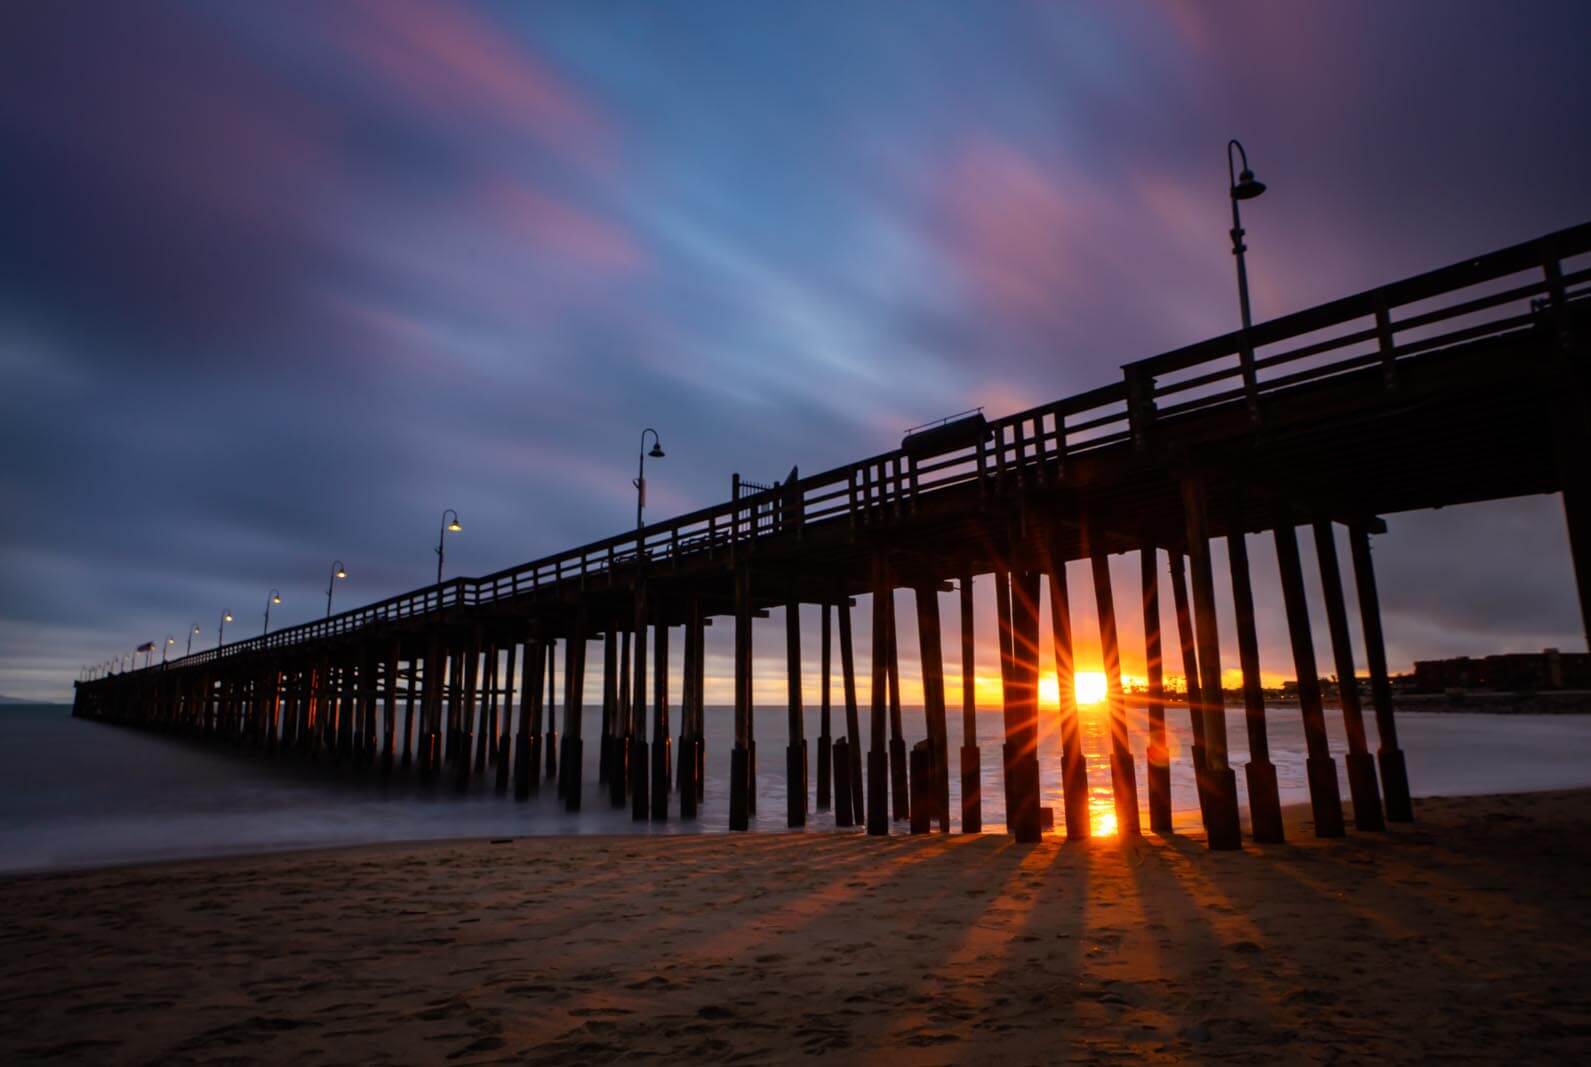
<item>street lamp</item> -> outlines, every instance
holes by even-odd
[[[162,649],[162,664],[164,665],[167,661],[167,657],[169,652],[169,648],[175,644],[174,636],[168,635]]]
[[[332,600],[335,581],[347,579],[347,575],[342,561],[337,560],[332,563],[332,568],[328,583],[327,595],[326,618],[330,617],[332,610]]]
[[[655,429],[647,428],[641,434],[640,443],[641,449],[638,461],[638,477],[632,482],[638,492],[637,505],[637,531],[643,530],[643,515],[646,493],[646,483],[644,475],[644,461],[648,456],[658,459],[664,458],[665,454],[661,448],[659,437]],[[647,433],[652,435],[654,443],[650,452],[646,452],[645,443]]]
[[[224,611],[221,616],[218,631],[218,642],[217,649],[221,648],[224,643],[224,626],[226,622],[233,621],[233,617],[229,611]]]
[[[281,602],[279,591],[273,588],[268,595],[264,616],[264,628],[261,635],[268,634],[269,628],[270,611],[273,604],[280,604]]]
[[[443,568],[445,557],[445,533],[450,532],[461,532],[462,528],[457,512],[452,509],[448,509],[443,512],[438,544],[436,551],[438,557],[437,572],[437,585],[440,586],[442,582]],[[450,514],[453,518],[449,521]]]
[[[188,635],[185,655],[191,655],[192,640],[194,636],[200,633],[200,629],[199,624],[193,623]]]
[[[1241,143],[1234,139],[1227,145],[1229,168],[1230,196],[1232,203],[1232,227],[1230,234],[1236,259],[1242,325],[1246,334],[1251,325],[1251,317],[1245,259],[1246,245],[1242,242],[1245,232],[1241,226],[1239,201],[1254,199],[1267,190],[1264,184],[1256,180],[1248,164],[1245,151]],[[1241,159],[1241,171],[1237,167],[1233,152],[1234,148]]]

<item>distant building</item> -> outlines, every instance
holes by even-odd
[[[1546,649],[1539,653],[1516,653],[1492,655],[1480,658],[1462,657],[1440,660],[1415,661],[1412,691],[1423,693],[1440,693],[1452,690],[1483,690],[1503,692],[1526,692],[1591,689],[1591,653],[1562,653],[1556,649]]]

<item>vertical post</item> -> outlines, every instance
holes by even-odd
[[[830,604],[826,598],[821,604],[820,646],[821,658],[820,727],[817,751],[816,809],[820,811],[829,809],[831,804],[831,769],[832,747],[831,715],[832,645]]]
[[[650,760],[646,716],[647,650],[646,646],[648,610],[647,591],[644,586],[638,586],[635,593],[635,620],[634,625],[632,705],[630,752],[630,794],[632,821],[647,821],[650,817]]]
[[[479,716],[479,732],[475,745],[475,774],[481,774],[486,769],[489,751],[494,743],[493,728],[496,713],[497,697],[498,650],[494,642],[489,642],[485,650],[483,678]]]
[[[892,596],[888,573],[888,564],[881,552],[875,552],[872,561],[872,645],[870,744],[868,759],[866,820],[869,835],[881,836],[889,834],[889,773],[886,740],[887,694],[888,680],[887,664],[889,641],[888,604]]]
[[[1374,761],[1369,753],[1355,669],[1333,527],[1329,520],[1319,519],[1313,525],[1334,660],[1338,678],[1339,699],[1349,748],[1346,761],[1356,829],[1366,831],[1385,830],[1385,825]]]
[[[1118,834],[1124,837],[1136,837],[1141,835],[1135,766],[1129,742],[1112,585],[1107,556],[1091,523],[1086,527],[1102,652],[1107,683],[1107,696],[1111,736],[1111,767],[1112,787]]]
[[[1340,837],[1344,832],[1337,775],[1334,761],[1330,755],[1297,543],[1291,516],[1283,509],[1278,509],[1274,536],[1297,681],[1298,694],[1307,747],[1306,768],[1316,835],[1320,837]]]
[[[960,751],[962,831],[974,835],[981,832],[981,758],[977,740],[976,715],[976,679],[973,588],[970,567],[964,567],[958,581],[961,633],[963,744]]]
[[[429,781],[437,773],[440,754],[441,738],[439,728],[441,712],[443,659],[439,632],[433,631],[429,636],[423,676],[422,729],[418,756],[422,781]]]
[[[1413,812],[1404,754],[1398,744],[1392,697],[1369,534],[1365,524],[1350,525],[1350,543],[1370,675],[1373,706],[1378,728],[1378,757],[1387,819],[1394,822],[1413,822]]]
[[[700,790],[697,777],[699,736],[698,723],[698,709],[701,699],[700,689],[702,678],[698,665],[703,654],[702,614],[700,597],[692,596],[685,628],[684,673],[680,741],[676,779],[682,818],[695,818],[699,809]]]
[[[476,712],[480,659],[479,634],[472,637],[466,654],[463,676],[463,690],[460,707],[460,718],[458,727],[459,751],[455,766],[455,787],[461,791],[468,787],[471,771],[471,752],[473,736],[472,728]]]
[[[556,727],[557,702],[556,697],[556,639],[550,639],[545,644],[546,661],[545,668],[547,691],[545,710],[546,726],[541,740],[545,750],[545,777],[557,783],[560,741]]]
[[[1206,751],[1208,845],[1213,849],[1241,848],[1241,829],[1239,821],[1235,777],[1228,764],[1226,726],[1213,581],[1208,538],[1208,519],[1204,483],[1194,475],[1183,478],[1182,489],[1191,575],[1195,633],[1197,641]]]
[[[629,802],[629,780],[632,773],[629,760],[629,753],[632,736],[631,655],[631,632],[626,626],[620,633],[620,647],[616,670],[618,681],[617,716],[609,772],[610,804],[615,808],[625,808]]]
[[[891,583],[884,604],[887,628],[886,662],[888,687],[890,732],[889,759],[893,806],[893,818],[898,821],[908,820],[910,815],[910,798],[908,754],[904,739],[899,681],[897,630],[893,583]]]
[[[653,628],[654,642],[654,715],[652,744],[651,819],[655,822],[666,822],[668,818],[672,746],[668,687],[669,683],[669,627],[665,606],[659,603]]]
[[[914,812],[919,798],[931,798],[931,809],[920,820],[926,825],[931,816],[937,816],[941,832],[949,833],[948,798],[948,745],[943,670],[943,654],[937,583],[919,583],[914,590],[916,605],[925,716],[928,738],[928,754],[926,768],[929,774],[929,782],[918,790],[913,799]]]
[[[582,799],[583,754],[582,719],[586,646],[585,609],[583,605],[576,608],[565,650],[564,738],[562,744],[562,769],[559,781],[566,809],[573,812],[580,810]]]
[[[1059,727],[1062,746],[1062,787],[1067,839],[1084,840],[1091,836],[1087,771],[1075,694],[1074,660],[1066,561],[1057,532],[1052,542],[1049,560],[1049,578],[1053,659],[1057,677]]]
[[[1002,790],[1008,828],[1012,825],[1014,808],[1009,737],[1011,726],[1013,654],[1011,644],[1012,631],[1011,578],[1009,571],[997,564],[994,574],[997,617],[997,639],[999,644],[1002,691],[1002,721],[1003,735],[1001,760],[1002,772]]]
[[[610,784],[616,735],[616,720],[618,713],[618,684],[616,676],[618,669],[618,641],[616,627],[611,622],[604,628],[603,647],[603,690],[601,714],[601,730],[599,744],[599,785],[606,786]]]
[[[807,815],[807,752],[804,731],[804,713],[801,672],[802,668],[800,633],[800,607],[798,597],[793,592],[785,605],[787,675],[788,737],[786,766],[787,788],[787,825],[791,828],[805,827]]]
[[[1179,551],[1169,551],[1169,571],[1173,587],[1173,598],[1184,677],[1184,686],[1192,736],[1191,756],[1195,772],[1196,793],[1201,813],[1201,820],[1208,828],[1209,821],[1205,770],[1204,723],[1202,717],[1197,654],[1192,625],[1183,554]]]
[[[750,578],[748,566],[743,563],[736,566],[735,583],[734,683],[735,706],[734,714],[735,742],[731,757],[731,771],[729,824],[730,830],[748,830],[750,809],[749,803],[750,777],[747,725],[750,715],[751,629]]]
[[[521,690],[521,701],[514,773],[514,795],[516,800],[526,800],[539,785],[540,770],[537,745],[541,728],[542,679],[544,671],[545,655],[540,642],[526,641],[524,645],[524,678]]]
[[[1018,843],[1038,842],[1042,837],[1037,746],[1038,675],[1039,671],[1039,624],[1038,607],[1041,575],[1037,572],[1012,572],[1010,597],[1011,615],[1010,648],[1013,656],[1009,673],[1011,682],[1005,702],[1006,718],[1006,771],[1013,803],[1007,815],[1011,830]]]
[[[518,642],[511,641],[508,646],[503,684],[501,734],[497,741],[498,767],[496,789],[497,793],[506,793],[509,784],[512,760],[511,753],[511,741],[513,734],[513,702],[517,661]]]
[[[1276,771],[1269,754],[1268,737],[1249,565],[1242,519],[1242,507],[1233,508],[1232,523],[1227,535],[1227,541],[1245,706],[1245,717],[1250,757],[1245,769],[1253,840],[1262,843],[1280,843],[1285,839]]]
[[[848,769],[847,779],[850,787],[850,810],[855,821],[865,821],[864,789],[862,771],[862,742],[856,684],[850,598],[842,596],[836,605],[841,651],[843,690],[846,709],[846,757]]]
[[[1147,542],[1140,551],[1143,622],[1144,626],[1147,699],[1148,744],[1146,753],[1151,831],[1157,833],[1170,833],[1172,829],[1172,810],[1163,682],[1163,650],[1157,562],[1158,548]]]
[[[390,645],[384,671],[384,694],[383,698],[384,712],[382,754],[382,771],[384,777],[390,776],[395,764],[395,739],[398,697],[399,645],[395,639]]]

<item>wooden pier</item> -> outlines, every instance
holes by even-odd
[[[1111,780],[1119,833],[1137,834],[1145,801],[1151,830],[1169,830],[1172,810],[1163,661],[1169,644],[1186,673],[1199,807],[1211,848],[1238,848],[1243,835],[1236,770],[1231,766],[1211,552],[1226,541],[1249,754],[1243,781],[1253,840],[1282,839],[1276,771],[1269,761],[1246,534],[1274,537],[1308,750],[1308,779],[1316,834],[1339,836],[1345,829],[1297,543],[1299,526],[1315,540],[1332,662],[1343,679],[1366,666],[1380,749],[1372,756],[1356,688],[1341,689],[1354,827],[1370,832],[1414,817],[1388,680],[1370,542],[1388,513],[1539,493],[1562,492],[1580,605],[1591,627],[1591,223],[1137,362],[1111,385],[992,421],[975,414],[908,435],[902,447],[495,574],[448,581],[315,622],[77,685],[76,716],[213,738],[466,788],[484,774],[519,800],[552,787],[571,810],[593,796],[581,783],[588,642],[601,640],[600,772],[608,801],[640,820],[693,819],[704,799],[704,629],[720,619],[734,630],[734,730],[728,819],[733,830],[749,827],[758,773],[785,776],[790,827],[806,824],[809,799],[877,835],[903,820],[916,832],[981,829],[980,766],[991,757],[1002,767],[1009,831],[1021,842],[1042,834],[1038,753],[1041,587],[1047,583],[1059,703],[1065,834],[1088,835],[1088,786],[1074,701],[1067,560],[1089,560],[1108,686]],[[971,686],[962,693],[961,810],[952,820],[939,593],[960,591],[962,676],[975,674],[971,582],[986,575],[995,583],[1004,717],[999,752],[981,752]],[[1128,737],[1109,554],[1140,554],[1149,689],[1147,763],[1139,769]],[[753,700],[753,619],[785,609],[789,745],[758,763]],[[893,593],[914,592],[927,737],[903,736]],[[803,733],[801,610],[821,612],[821,725],[815,753]],[[861,733],[850,608],[860,596],[873,598],[867,732]],[[1364,648],[1353,648],[1333,527],[1346,525]],[[1160,604],[1168,580],[1178,624],[1174,642],[1160,634]],[[684,678],[669,679],[669,639],[682,633]],[[830,707],[836,643],[843,708]]]

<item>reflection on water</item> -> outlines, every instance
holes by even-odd
[[[448,788],[424,790],[400,778],[383,787],[377,775],[351,776],[302,764],[74,720],[63,707],[21,707],[0,712],[0,871],[117,862],[161,857],[398,840],[573,833],[726,831],[732,716],[728,707],[707,709],[707,790],[700,820],[683,824],[676,815],[667,824],[633,823],[627,810],[614,811],[596,781],[600,707],[587,707],[583,811],[565,812],[550,787],[526,804],[497,797],[488,783],[460,796]],[[1400,714],[1400,731],[1415,795],[1467,794],[1591,786],[1591,715],[1513,716],[1421,712]],[[781,830],[785,823],[786,710],[765,703],[757,708],[757,831]],[[1109,769],[1109,721],[1104,705],[1090,705],[1080,715],[1093,832],[1103,837],[1117,832]],[[1276,707],[1266,713],[1270,742],[1283,803],[1306,802],[1305,746],[1297,707]],[[1002,830],[1005,818],[1001,764],[1002,714],[993,706],[975,718],[982,768],[982,808],[986,830]],[[1167,707],[1174,825],[1185,828],[1197,824],[1197,804],[1187,750],[1191,734],[1186,708]],[[1041,713],[1039,745],[1041,803],[1052,807],[1057,828],[1064,832],[1058,716],[1048,708]],[[1128,707],[1128,728],[1142,805],[1147,805],[1144,710]],[[1228,712],[1230,759],[1235,768],[1248,761],[1243,714]],[[926,734],[922,711],[907,708],[903,722],[909,744]],[[1331,709],[1327,729],[1343,777],[1341,714]],[[962,715],[952,713],[946,725],[952,754],[963,744]],[[804,718],[811,754],[819,728],[819,711],[809,707]],[[950,775],[952,822],[959,823],[960,776]],[[813,812],[808,829],[833,830],[832,812]],[[834,736],[843,733],[844,714],[836,714]],[[1370,744],[1376,746],[1373,718],[1369,717]]]

